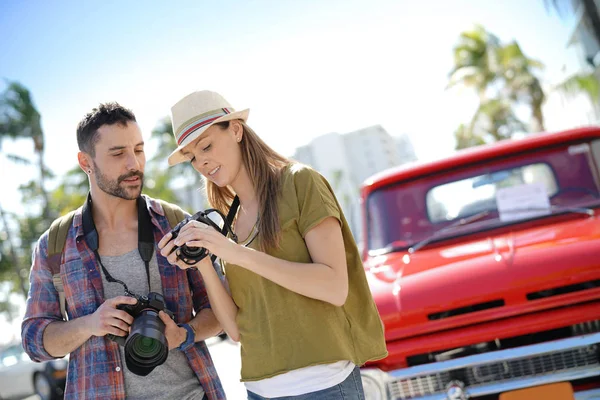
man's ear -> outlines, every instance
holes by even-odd
[[[80,151],[77,155],[80,168],[89,176],[92,172],[92,167],[91,169],[92,161],[90,155],[86,153]]]

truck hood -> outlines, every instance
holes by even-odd
[[[534,228],[515,230],[467,241],[463,239],[460,244],[430,246],[411,255],[405,252],[394,253],[367,260],[366,266],[373,295],[386,328],[386,339],[391,340],[469,325],[578,302],[589,301],[590,292],[598,299],[599,291],[592,289],[600,284],[600,225],[597,217],[575,216],[570,220]]]

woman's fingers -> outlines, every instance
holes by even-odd
[[[159,249],[161,249],[168,243],[172,236],[172,234],[173,233],[169,232],[159,241],[158,245]]]
[[[210,226],[204,223],[194,220],[190,220],[187,224],[183,226],[180,232],[180,234],[188,231],[195,228],[202,229],[212,228]]]
[[[169,241],[162,248],[161,253],[164,257],[168,257],[172,250],[175,246],[175,242],[173,241]]]
[[[201,228],[194,228],[196,229],[191,229],[182,234],[175,239],[175,244],[179,246],[191,241],[196,240],[205,240],[211,237],[215,231],[211,231],[207,229]]]
[[[166,257],[168,262],[173,265],[178,265],[178,259],[177,254],[179,250],[177,250],[170,254]]]
[[[180,249],[172,249],[185,245],[189,247],[199,247],[204,248],[212,254],[214,249],[217,238],[219,236],[226,240],[220,233],[208,225],[194,220],[185,225],[180,231],[176,238],[172,240],[168,240],[166,235],[161,241],[162,248],[161,253],[171,265],[176,265],[182,269],[186,269],[194,266],[186,265],[178,256]],[[169,238],[172,236],[168,234]]]

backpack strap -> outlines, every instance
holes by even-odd
[[[179,207],[173,204],[166,202],[162,200],[157,200],[162,207],[170,225],[172,229],[180,222],[185,218],[185,212]]]
[[[66,302],[63,284],[60,274],[60,267],[63,250],[70,227],[71,227],[75,211],[73,211],[57,219],[52,223],[49,230],[47,263],[51,272],[54,286],[58,293],[61,313],[64,320],[69,320],[66,311]]]

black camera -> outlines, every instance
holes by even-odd
[[[186,218],[176,225],[171,232],[172,235],[171,240],[173,240],[179,235],[181,228],[189,222],[195,220],[210,226],[225,236],[229,232],[232,236],[233,240],[237,242],[237,238],[226,219],[226,217],[219,211],[215,209],[209,209],[204,211],[200,211],[193,215]],[[184,244],[180,246],[174,246],[170,253],[179,249],[177,252],[177,257],[188,265],[193,265],[207,256],[209,253],[205,248],[199,247],[191,247]],[[207,216],[212,212],[216,213],[223,219],[223,228],[219,227],[213,220]]]
[[[165,325],[158,315],[161,310],[174,319],[173,313],[167,309],[163,295],[152,291],[146,296],[139,296],[129,292],[125,294],[137,299],[137,303],[133,305],[127,304],[120,304],[116,308],[126,312],[134,318],[129,334],[123,337],[110,334],[107,337],[124,347],[125,357],[127,368],[136,375],[146,376],[156,367],[162,364],[166,361],[169,349],[167,340],[165,336]]]

